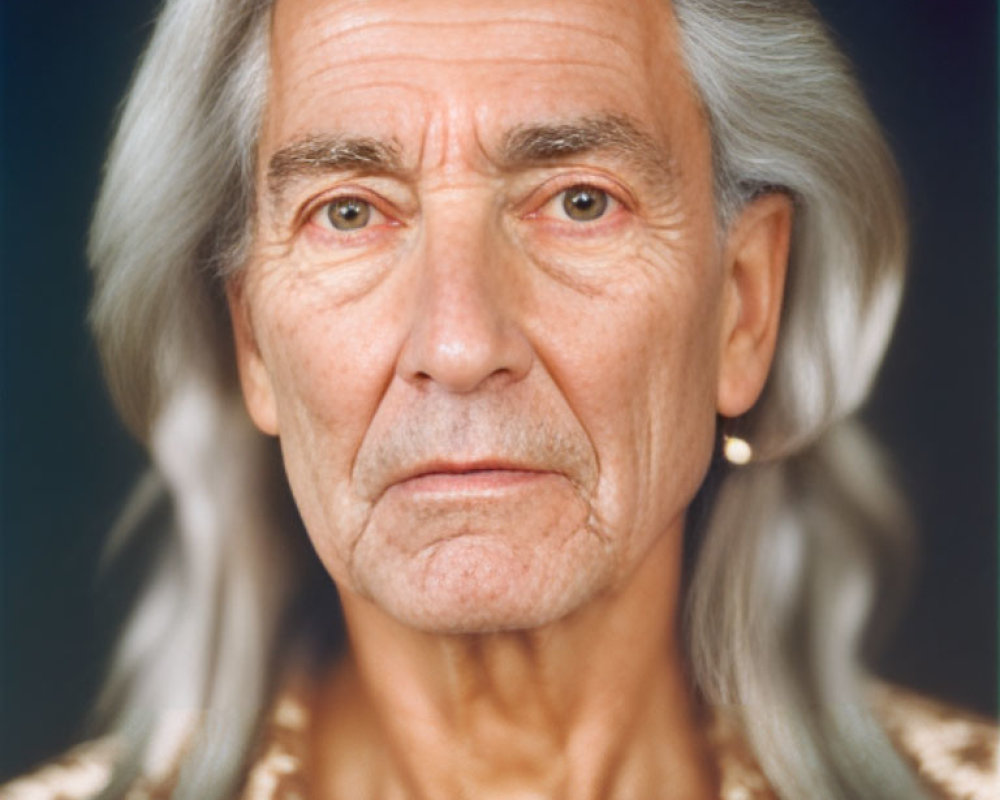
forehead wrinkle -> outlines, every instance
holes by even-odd
[[[483,29],[535,27],[549,28],[552,35],[581,34],[598,39],[588,49],[588,55],[577,58],[559,58],[560,66],[585,68],[602,67],[624,72],[631,79],[632,71],[622,68],[623,60],[628,61],[634,49],[614,34],[584,25],[541,18],[502,18],[495,20],[474,20],[467,22],[451,20],[428,22],[417,20],[386,19],[362,22],[342,27],[324,25],[318,39],[299,51],[294,61],[301,62],[310,50],[326,50],[345,54],[340,58],[324,57],[304,76],[306,80],[313,79],[333,68],[359,67],[365,70],[410,61],[419,64],[455,65],[462,67],[474,64],[489,66],[520,65],[528,68],[553,62],[545,52],[519,56],[509,52],[492,56],[484,51],[468,57],[448,57],[441,45],[441,36],[436,37],[436,46],[429,54],[416,47],[401,47],[393,41],[391,51],[377,55],[367,40],[369,32],[381,33],[396,28],[424,28],[437,31],[449,28],[458,31],[465,27],[477,32]],[[354,40],[364,41],[364,57],[359,59]],[[523,40],[514,30],[512,38],[515,42]]]
[[[540,54],[536,56],[523,56],[503,55],[493,56],[477,55],[465,57],[452,57],[441,55],[429,55],[414,53],[395,53],[380,56],[366,55],[362,61],[356,58],[347,57],[337,60],[332,59],[316,66],[314,70],[304,76],[307,79],[318,77],[329,72],[331,68],[352,67],[362,71],[368,71],[374,67],[391,66],[404,63],[467,67],[471,65],[494,66],[520,66],[531,67],[540,65],[566,67],[593,68],[597,67],[612,70],[633,77],[632,73],[621,66],[620,62],[612,58],[600,61],[589,58],[565,58],[553,59],[549,54]]]
[[[373,31],[390,31],[396,28],[430,29],[439,32],[448,29],[459,31],[465,29],[480,33],[485,25],[491,29],[502,28],[548,28],[560,34],[571,33],[591,36],[615,47],[626,54],[630,52],[629,47],[617,36],[607,31],[558,19],[506,17],[466,20],[443,20],[427,21],[416,19],[410,20],[394,18],[370,21],[326,31],[320,40],[321,44],[327,44],[336,39],[348,39]],[[344,46],[344,42],[338,42],[338,46]]]
[[[517,126],[505,135],[499,148],[499,162],[504,169],[511,169],[553,162],[596,151],[606,150],[631,162],[641,169],[654,171],[672,180],[676,178],[674,160],[669,150],[626,115],[614,113],[601,113],[568,120]]]
[[[269,160],[267,170],[267,186],[272,197],[279,199],[289,184],[295,180],[348,171],[358,171],[370,174],[398,174],[405,171],[398,143],[365,136],[349,136],[341,134],[310,134],[286,144],[273,153]]]

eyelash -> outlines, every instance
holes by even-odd
[[[521,206],[527,209],[522,218],[547,223],[569,231],[578,236],[602,231],[624,212],[630,212],[636,208],[636,203],[631,193],[614,180],[601,178],[592,174],[577,174],[559,175],[541,185]],[[569,218],[562,206],[568,193],[579,189],[600,191],[606,199],[607,206],[603,213],[591,220],[576,220]],[[549,213],[542,218],[547,209]]]
[[[534,209],[523,215],[524,219],[540,219],[546,209],[559,209],[548,216],[548,221],[581,229],[599,224],[623,209],[627,210],[630,204],[620,198],[624,192],[614,190],[600,182],[578,176],[566,176],[559,179],[556,187],[544,185],[531,194],[535,197],[544,192],[545,202],[538,203],[528,200],[525,204]],[[360,236],[381,225],[399,225],[398,221],[381,209],[381,204],[368,197],[366,192],[348,190],[326,198],[306,210],[303,216],[306,221],[314,224],[327,234],[345,238]],[[569,217],[563,206],[568,193],[588,190],[599,193],[606,206],[598,216],[591,220],[575,220]],[[337,204],[353,200],[363,203],[372,217],[364,226],[356,229],[337,229],[328,217],[330,210]]]
[[[304,216],[308,221],[312,222],[328,234],[345,237],[362,234],[379,225],[389,224],[393,225],[398,223],[380,208],[380,204],[367,197],[365,193],[346,191],[335,196],[325,198],[317,205],[308,210]],[[338,229],[329,218],[330,211],[338,204],[345,204],[351,201],[356,201],[366,207],[368,215],[371,217],[364,226],[356,229]]]
[[[553,195],[534,212],[529,214],[529,218],[538,217],[547,209],[553,212],[550,216],[561,223],[566,223],[576,226],[586,226],[598,224],[603,220],[607,219],[624,207],[624,203],[611,190],[593,182],[577,181],[566,186]],[[575,193],[589,193],[601,207],[599,213],[591,219],[575,219],[570,216],[566,204],[570,196]]]

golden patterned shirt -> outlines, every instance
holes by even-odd
[[[934,796],[946,800],[1000,800],[1000,742],[996,725],[980,717],[897,688],[881,686],[875,691],[876,705],[887,732]],[[310,717],[308,694],[300,687],[292,686],[279,696],[267,718],[259,744],[238,800],[308,800],[305,768]],[[0,800],[85,800],[100,791],[108,782],[117,748],[111,740],[101,740],[81,746],[26,776],[0,787]],[[720,800],[777,800],[767,781],[733,721],[717,713],[710,718],[706,731],[720,777]],[[169,795],[169,781],[144,780],[131,787],[124,800],[165,800]]]

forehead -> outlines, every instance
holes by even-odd
[[[654,136],[671,138],[702,126],[680,53],[676,25],[668,4],[662,0],[381,0],[278,0],[274,13],[271,48],[272,70],[262,145],[273,148],[300,137],[329,131],[393,139],[405,153],[413,149],[445,159],[447,151],[471,140],[486,151],[514,128],[540,121],[608,113],[633,120]]]

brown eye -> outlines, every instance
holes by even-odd
[[[335,229],[343,231],[352,231],[364,228],[368,223],[371,216],[371,204],[357,197],[345,197],[329,202],[326,207],[326,214],[330,223]]]
[[[608,194],[602,190],[592,186],[575,186],[563,192],[563,209],[568,217],[573,221],[584,222],[598,219],[604,214],[608,206]]]

